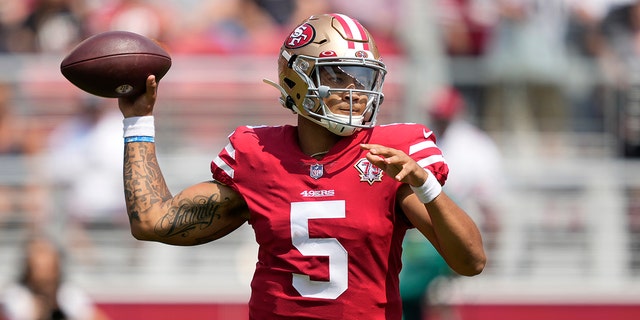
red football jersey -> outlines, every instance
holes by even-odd
[[[401,264],[402,241],[407,229],[412,227],[396,205],[396,193],[401,184],[366,160],[364,151],[358,145],[362,143],[375,143],[401,150],[432,171],[443,185],[448,173],[448,168],[430,130],[420,124],[393,124],[360,131],[339,141],[320,161],[302,153],[298,145],[296,127],[290,126],[266,127],[241,127],[229,136],[230,142],[211,164],[214,179],[233,188],[243,196],[251,212],[250,223],[254,230],[259,247],[258,260],[251,286],[250,319],[401,319],[401,303],[398,280]]]

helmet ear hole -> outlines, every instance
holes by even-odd
[[[291,88],[295,87],[296,83],[292,80],[289,78],[285,78],[284,77],[283,82],[286,84],[288,88],[293,89]]]

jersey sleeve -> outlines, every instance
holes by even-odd
[[[221,183],[230,187],[238,192],[238,188],[235,183],[234,180],[235,171],[237,167],[235,143],[237,139],[237,135],[247,130],[243,127],[239,127],[228,136],[229,142],[219,153],[211,163],[211,171],[213,179]]]
[[[444,185],[449,173],[449,169],[442,152],[436,143],[436,137],[432,130],[422,125],[417,124],[410,126],[409,145],[409,150],[408,154],[422,167],[433,173],[442,186]]]

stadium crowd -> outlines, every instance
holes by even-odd
[[[440,50],[445,71],[442,81],[455,84],[471,102],[470,115],[482,128],[489,130],[529,130],[555,131],[568,129],[585,131],[606,130],[603,90],[612,88],[624,92],[636,82],[628,71],[634,67],[635,47],[637,33],[636,2],[632,0],[556,1],[521,0],[427,0],[428,16],[437,33],[436,42],[428,44]],[[90,0],[7,0],[0,3],[0,53],[5,55],[28,54],[64,54],[85,38],[97,33],[115,29],[133,31],[160,41],[172,54],[217,55],[272,54],[278,50],[281,38],[298,22],[314,12],[338,12],[355,13],[375,36],[384,55],[412,57],[412,32],[417,31],[406,13],[413,8],[410,1],[377,0],[373,1],[227,0],[204,1]],[[481,65],[481,78],[470,72],[475,79],[466,79],[462,74],[466,71],[451,61],[469,61]],[[634,133],[620,133],[623,142],[622,153],[631,156],[638,153],[637,146],[629,136]],[[632,124],[621,123],[625,132],[636,130]]]

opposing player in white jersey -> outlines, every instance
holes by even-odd
[[[440,189],[449,171],[430,129],[418,124],[376,125],[376,116],[383,97],[381,90],[386,70],[371,35],[355,20],[342,14],[325,14],[310,17],[293,30],[282,46],[278,62],[279,82],[265,81],[280,90],[282,105],[297,113],[297,126],[257,127],[239,127],[229,137],[229,143],[210,164],[214,180],[193,185],[174,196],[169,192],[156,159],[152,112],[156,97],[157,84],[153,76],[148,77],[146,94],[134,100],[120,99],[119,104],[125,119],[125,195],[133,235],[139,239],[181,245],[195,245],[221,238],[248,221],[254,230],[259,249],[249,305],[251,319],[402,319],[398,275],[401,268],[401,245],[406,229],[416,227],[432,242],[454,271],[470,276],[481,273],[486,261],[480,234],[474,222]]]

